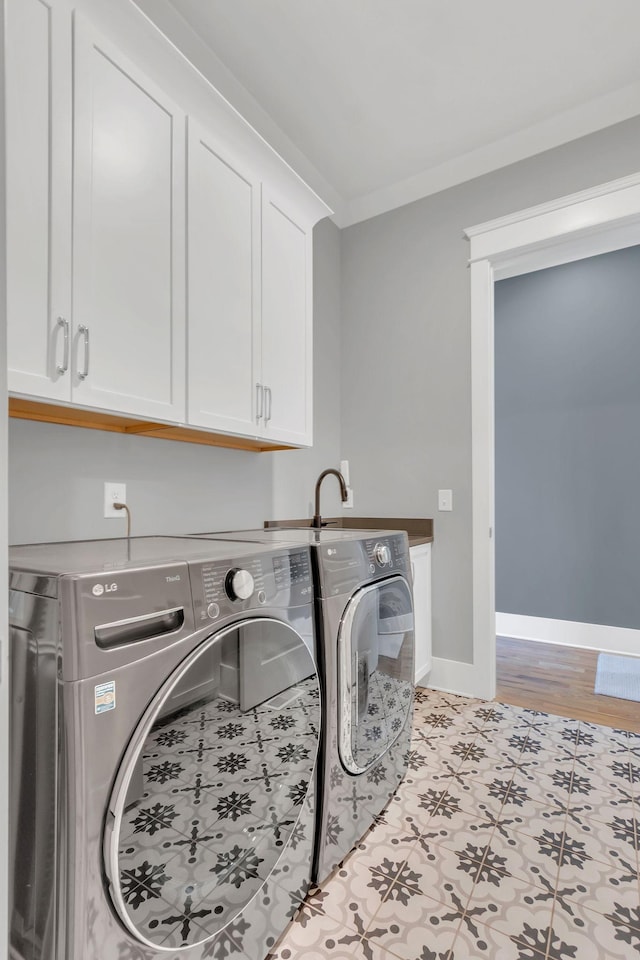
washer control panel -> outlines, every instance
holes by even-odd
[[[228,596],[232,601],[239,600],[246,600],[250,599],[254,592],[255,586],[254,578],[250,572],[242,568],[233,568],[227,574],[225,581],[225,590]]]
[[[383,566],[390,564],[391,560],[391,551],[389,545],[386,543],[376,543],[373,551],[375,560],[378,565]]]
[[[240,560],[201,562],[191,565],[191,581],[196,623],[200,625],[252,610],[257,612],[266,607],[291,607],[309,603],[314,595],[311,574],[310,553],[308,547],[292,549],[288,547],[271,553],[254,556],[243,556]]]
[[[408,541],[405,533],[393,533],[360,540],[341,540],[321,545],[319,549],[319,560],[322,596],[335,596],[352,592],[357,586],[394,573],[402,573],[407,575],[410,570]]]

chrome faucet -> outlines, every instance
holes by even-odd
[[[326,476],[331,474],[336,476],[340,484],[341,499],[343,503],[347,501],[348,497],[348,492],[345,480],[341,472],[335,469],[330,468],[323,471],[318,478],[315,487],[315,512],[312,523],[312,527],[318,529],[322,528],[322,522],[320,514],[320,489],[322,481]]]

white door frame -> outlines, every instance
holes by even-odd
[[[0,398],[2,405],[0,416],[0,769],[2,776],[0,787],[0,955],[7,956],[9,949],[9,901],[10,895],[8,879],[9,863],[9,830],[8,815],[9,793],[9,670],[7,553],[8,549],[8,470],[7,466],[8,428],[7,408],[6,295],[6,159],[5,128],[5,58],[3,54],[0,69]],[[6,5],[4,0],[0,0],[0,50],[4,55]]]
[[[8,439],[7,396],[6,307],[6,155],[5,132],[5,27],[6,7],[5,0],[0,0],[0,50],[3,54],[0,69],[0,398],[2,405],[0,416],[0,770],[2,774],[0,785],[0,955],[9,956],[9,830],[8,816],[9,794],[9,670],[7,553],[8,549],[8,478],[7,457]]]
[[[495,554],[493,534],[495,510],[494,467],[494,281],[634,245],[640,244],[640,173],[464,230],[470,242],[472,423],[472,515],[473,613],[473,694],[493,700],[496,684],[495,575]]]

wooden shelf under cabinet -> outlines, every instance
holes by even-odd
[[[297,448],[291,446],[274,444],[264,440],[223,434],[187,426],[140,420],[115,414],[104,413],[77,407],[52,404],[45,402],[9,397],[9,416],[18,419],[24,419],[127,434],[256,452],[264,452]]]

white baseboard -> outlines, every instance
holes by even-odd
[[[486,690],[484,689],[485,677],[484,671],[481,672],[472,664],[435,657],[432,662],[432,668],[428,680],[428,687],[445,692],[486,699]]]
[[[640,655],[640,630],[535,617],[502,613],[496,613],[496,632],[498,636],[542,642],[623,654]]]

